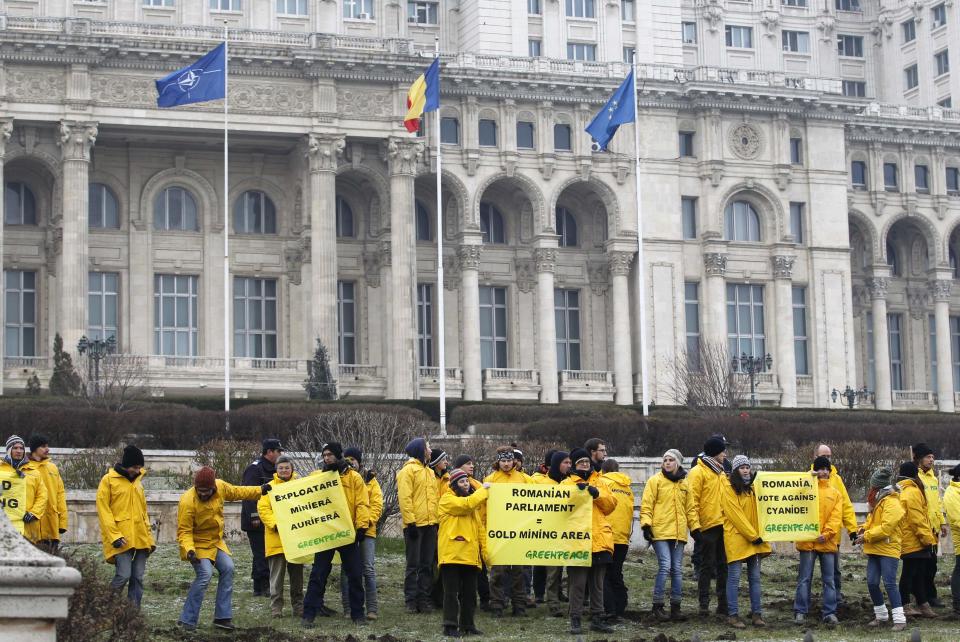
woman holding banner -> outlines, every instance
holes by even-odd
[[[929,603],[928,585],[926,574],[937,540],[931,525],[924,484],[919,478],[919,470],[916,463],[906,462],[899,467],[898,484],[900,488],[900,500],[905,512],[905,517],[901,524],[901,558],[903,565],[899,583],[899,590],[904,603],[905,616],[937,617]],[[919,608],[913,608],[909,601],[912,593]]]
[[[265,554],[268,565],[270,582],[271,613],[273,617],[282,617],[284,578],[285,573],[289,573],[291,603],[294,616],[301,617],[303,609],[303,565],[291,563],[286,560],[269,495],[264,495],[257,502],[257,511],[265,530]],[[293,461],[288,457],[282,454],[275,463],[276,468],[271,485],[275,487],[300,477],[293,471]]]
[[[758,627],[766,626],[761,614],[761,559],[771,553],[771,546],[764,542],[760,535],[757,512],[757,501],[752,486],[754,477],[749,459],[744,455],[737,455],[732,462],[732,470],[729,481],[722,489],[720,501],[724,516],[724,546],[728,568],[726,589],[728,608],[728,624],[734,628],[742,629],[747,627],[738,615],[738,596],[742,565],[746,562],[747,568],[752,624]]]
[[[491,597],[490,604],[493,614],[497,617],[502,616],[507,603],[507,597],[504,591],[504,583],[509,586],[512,615],[517,616],[524,616],[526,612],[526,592],[523,574],[523,567],[518,565],[498,565],[490,567],[490,587]],[[515,465],[514,449],[510,446],[502,446],[497,448],[493,472],[484,479],[484,483],[505,483],[522,484],[527,483],[527,478]]]
[[[872,474],[867,500],[869,511],[865,524],[859,528],[854,545],[863,545],[863,551],[867,556],[867,584],[876,617],[867,626],[877,627],[888,622],[890,618],[885,605],[880,584],[882,580],[891,604],[894,631],[905,630],[906,620],[896,577],[901,551],[901,530],[900,523],[905,514],[899,495],[900,487],[891,482],[893,474],[889,468],[880,468]]]
[[[378,616],[378,603],[377,580],[375,566],[375,554],[377,531],[377,526],[383,512],[383,495],[381,487],[376,477],[376,473],[373,469],[361,470],[363,452],[357,447],[346,447],[344,451],[344,459],[350,464],[351,468],[360,474],[364,481],[367,489],[370,508],[370,526],[366,531],[365,536],[359,545],[364,585],[364,593],[366,605],[366,616],[368,620],[376,620]],[[349,592],[346,574],[341,573],[341,595],[344,612],[349,611]]]

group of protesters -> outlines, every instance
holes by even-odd
[[[623,571],[635,521],[657,560],[651,615],[657,621],[682,621],[683,559],[688,539],[693,539],[693,562],[700,618],[707,617],[715,594],[717,614],[732,628],[764,627],[760,564],[772,551],[758,524],[755,468],[745,454],[727,459],[727,440],[714,434],[686,470],[684,457],[676,448],[663,453],[661,469],[645,482],[636,519],[632,481],[607,454],[605,441],[595,438],[570,451],[552,450],[527,473],[523,452],[514,444],[497,447],[491,472],[484,476],[471,456],[450,457],[423,438],[413,439],[404,450],[408,458],[395,476],[406,557],[403,593],[407,613],[427,613],[441,607],[444,636],[482,635],[475,624],[478,605],[495,617],[526,617],[528,610],[543,605],[550,616],[569,618],[570,633],[582,634],[585,609],[593,631],[609,633],[625,613],[629,597]],[[286,575],[292,612],[307,629],[338,612],[326,605],[326,587],[336,554],[341,564],[339,588],[344,613],[358,626],[378,618],[375,540],[383,512],[383,494],[374,470],[364,469],[362,451],[333,442],[323,445],[315,473],[336,472],[355,532],[347,544],[315,554],[304,595],[303,566],[286,558],[268,492],[299,477],[278,439],[264,439],[261,456],[244,471],[242,485],[231,485],[206,466],[195,472],[193,486],[181,496],[176,519],[180,558],[192,565],[195,575],[178,621],[186,631],[197,627],[204,594],[216,569],[218,575],[213,626],[231,631],[234,563],[224,538],[224,502],[242,501],[241,525],[248,537],[253,556],[253,595],[269,597],[273,617],[283,617]],[[956,558],[951,581],[952,618],[960,619],[960,465],[947,471],[953,479],[941,497],[933,450],[923,443],[912,445],[912,458],[896,469],[880,468],[870,476],[866,522],[858,524],[850,496],[825,444],[816,447],[810,468],[818,483],[819,533],[813,540],[796,542],[800,561],[793,609],[795,623],[804,624],[810,612],[815,563],[819,562],[822,587],[820,617],[826,626],[837,626],[843,600],[839,551],[842,531],[867,557],[867,587],[875,612],[868,626],[904,629],[908,618],[941,618],[936,579],[939,541],[952,529]],[[491,566],[487,542],[487,489],[501,483],[566,485],[592,503],[590,564],[585,566]],[[140,606],[147,558],[156,549],[142,481],[146,472],[142,450],[128,444],[119,461],[101,478],[96,500],[105,560],[116,567],[112,587]],[[26,498],[22,517],[24,537],[54,555],[68,526],[64,484],[49,456],[49,441],[40,435],[25,441],[16,435],[9,437],[0,471],[23,478]],[[750,614],[741,618],[738,597],[745,565]]]

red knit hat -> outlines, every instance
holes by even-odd
[[[216,481],[216,475],[214,469],[208,466],[201,467],[195,475],[194,482],[195,488],[214,489],[216,488],[215,479]]]

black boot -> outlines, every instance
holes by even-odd
[[[662,622],[666,621],[670,619],[665,610],[664,604],[660,603],[654,603],[652,608],[652,612],[654,616],[657,621]]]
[[[443,636],[445,637],[458,638],[462,638],[459,630],[457,626],[444,625],[443,630]]]
[[[582,635],[583,631],[581,623],[581,618],[576,616],[570,618],[570,633],[576,635]]]
[[[681,622],[686,621],[686,617],[682,615],[680,606],[680,602],[671,602],[670,607],[670,620],[676,622]]]
[[[604,618],[600,617],[592,617],[591,619],[590,630],[597,632],[606,633],[612,633],[615,629],[606,622]]]

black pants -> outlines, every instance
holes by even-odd
[[[909,605],[911,593],[915,599],[917,605],[926,604],[928,600],[926,574],[929,564],[929,558],[908,557],[902,559],[903,565],[898,586],[904,606]]]
[[[341,560],[341,573],[346,574],[348,585],[348,596],[351,620],[364,620],[364,597],[361,554],[359,548],[354,542],[345,546],[320,552],[315,555],[304,601],[303,613],[305,619],[313,620],[323,604],[327,581],[330,574],[334,554],[339,552]]]
[[[262,527],[258,529],[246,531],[252,553],[252,566],[251,577],[253,581],[255,595],[261,593],[265,595],[269,595],[269,581],[270,577],[269,566],[266,560],[265,553],[264,531]]]
[[[479,571],[478,567],[458,564],[445,564],[440,567],[443,590],[443,625],[457,627],[462,633],[475,628],[474,620],[476,608],[477,584],[477,578]]]
[[[723,526],[719,525],[701,532],[701,563],[698,584],[699,606],[704,609],[709,607],[710,595],[710,581],[715,579],[715,589],[717,597],[719,611],[725,614],[727,605],[726,592],[727,568],[723,535]]]
[[[955,613],[960,614],[960,555],[955,555],[955,563],[951,578],[951,584],[952,606]]]
[[[478,574],[477,591],[482,605],[489,604],[490,598],[490,588],[488,574],[488,569],[484,563]]]
[[[924,577],[926,585],[926,592],[928,600],[932,601],[937,599],[937,591],[935,583],[935,578],[937,573],[938,555],[938,546],[932,547],[932,554],[926,564]]]
[[[606,615],[622,616],[626,609],[628,601],[628,589],[624,581],[623,566],[627,556],[628,544],[614,544],[613,561],[608,567],[605,575],[604,594],[604,608]]]
[[[433,567],[436,556],[437,536],[436,526],[427,526],[417,527],[413,526],[404,529],[404,535],[406,559],[406,568],[404,582],[404,600],[407,608],[425,609],[429,607],[433,582]]]
[[[526,610],[526,594],[523,573],[523,567],[516,565],[499,565],[490,567],[490,575],[491,607],[495,609],[503,609],[512,604],[513,609]]]
[[[534,596],[538,603],[544,601],[547,581],[547,567],[543,566],[537,566],[533,568],[532,583]]]
[[[52,555],[58,555],[60,540],[41,540],[37,542],[36,546],[40,549]]]

